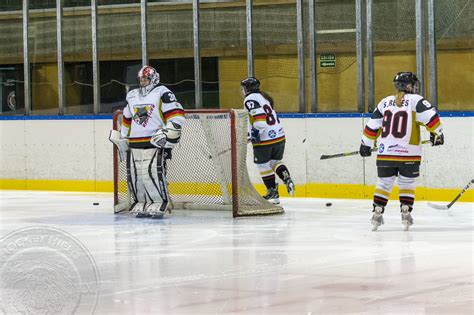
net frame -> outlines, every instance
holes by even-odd
[[[196,110],[186,110],[186,116],[191,117],[195,115],[229,115],[230,139],[230,157],[229,161],[230,168],[231,180],[226,182],[222,177],[220,183],[221,190],[223,196],[228,189],[224,187],[231,186],[228,198],[224,196],[223,199],[228,201],[223,204],[217,203],[214,204],[210,203],[206,204],[189,202],[182,202],[174,200],[174,194],[170,191],[170,209],[203,210],[218,210],[231,211],[234,218],[244,216],[275,214],[284,213],[283,207],[271,203],[266,200],[256,191],[251,182],[246,164],[247,148],[247,139],[241,139],[247,132],[247,114],[245,110],[225,109],[198,109]],[[117,213],[129,210],[133,201],[126,184],[126,168],[124,169],[125,162],[120,162],[117,148],[113,145],[114,212]],[[117,110],[113,116],[113,129],[120,130],[120,125],[122,110]],[[125,182],[126,195],[123,192],[124,187],[120,187],[120,181]],[[182,136],[186,138],[186,124]],[[170,172],[170,165],[168,165],[168,172]],[[170,177],[168,177],[168,183],[170,184]],[[237,118],[239,123],[235,124]]]

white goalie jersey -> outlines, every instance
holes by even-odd
[[[260,142],[252,144],[255,146],[264,146],[280,142],[285,140],[285,133],[276,112],[275,111],[269,101],[260,93],[255,92],[245,96],[244,105],[249,114],[249,128],[254,128],[259,130]]]
[[[127,136],[131,147],[139,148],[142,147],[150,147],[150,140],[159,128],[165,128],[166,124],[171,122],[180,126],[183,126],[185,120],[184,116],[185,112],[173,93],[169,89],[162,85],[158,85],[149,93],[145,96],[141,96],[138,89],[134,89],[127,94],[126,99],[127,104],[123,111],[123,115],[121,131],[122,138]]]
[[[377,166],[394,166],[402,164],[419,164],[421,161],[421,144],[420,125],[425,126],[428,131],[440,135],[442,132],[442,127],[438,113],[432,105],[420,95],[414,94],[405,94],[400,107],[395,103],[395,96],[390,96],[385,98],[378,104],[366,125],[363,133],[362,144],[372,147],[377,139],[378,141],[378,147]]]

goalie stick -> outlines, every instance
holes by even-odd
[[[359,153],[359,151],[350,151],[352,152],[337,153],[339,154],[329,155],[321,155],[320,160],[342,157],[356,155],[360,154]],[[422,144],[430,143],[430,140],[424,140],[423,139]],[[371,152],[374,152],[378,150],[378,148],[376,147],[372,149]]]
[[[428,202],[428,206],[429,206],[435,209],[442,210],[448,210],[470,187],[474,182],[474,179],[471,179],[471,180],[463,189],[455,198],[454,200],[447,205],[439,205]]]

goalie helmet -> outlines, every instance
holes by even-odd
[[[400,72],[394,77],[393,82],[394,84],[396,89],[407,93],[417,93],[418,91],[418,86],[419,82],[417,77],[416,76],[416,75],[411,72]]]
[[[241,86],[244,90],[246,95],[247,94],[254,92],[258,92],[259,91],[260,81],[254,77],[249,77],[241,81]]]
[[[139,84],[139,88],[140,94],[141,96],[145,96],[153,90],[159,83],[160,77],[158,73],[153,67],[149,66],[143,66],[139,71],[137,76],[137,80]]]

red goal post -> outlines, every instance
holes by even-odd
[[[179,144],[174,148],[172,158],[167,164],[167,179],[169,187],[172,209],[205,210],[217,210],[232,211],[232,217],[251,215],[273,214],[284,212],[282,207],[270,203],[260,196],[251,183],[247,168],[247,114],[246,110],[206,109],[200,110],[186,110],[186,121]],[[129,211],[134,201],[127,188],[127,170],[125,161],[120,162],[115,146],[113,152],[114,194],[114,208],[115,212]],[[119,130],[123,111],[116,111],[113,116],[113,128]]]

